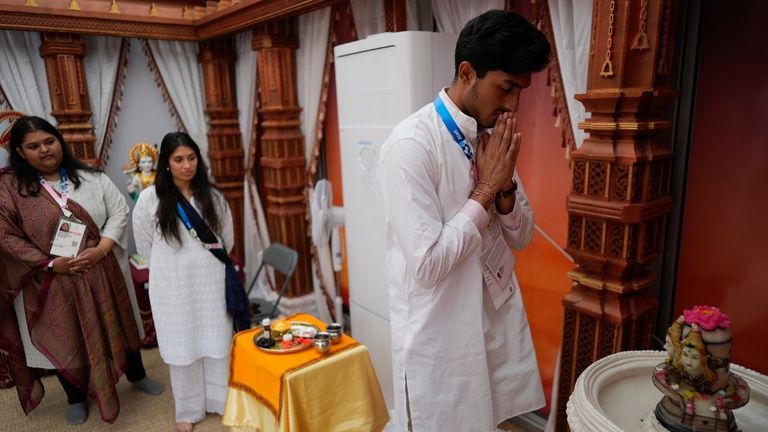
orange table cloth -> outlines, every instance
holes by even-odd
[[[385,426],[389,418],[379,384],[369,358],[367,348],[345,334],[324,356],[312,348],[300,352],[288,354],[277,354],[261,351],[253,344],[253,338],[259,330],[253,329],[236,334],[232,347],[228,396],[222,421],[223,425],[242,430],[257,430],[263,432],[281,431],[285,432],[306,430],[329,431],[379,431]],[[326,324],[308,314],[298,314],[285,319],[307,322],[324,329]]]

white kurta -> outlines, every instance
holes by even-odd
[[[396,412],[393,421],[399,431],[407,431],[406,391],[414,431],[495,431],[498,424],[511,417],[544,407],[544,396],[520,289],[499,310],[495,309],[483,281],[480,254],[494,243],[486,228],[479,230],[471,218],[461,211],[474,187],[469,162],[452,138],[433,106],[429,104],[399,123],[382,146],[377,176],[386,211],[386,283],[389,294]],[[533,213],[522,188],[517,190],[515,210],[502,218],[491,210],[491,217],[500,220],[505,240],[512,249],[521,249],[530,242],[533,232]],[[473,146],[477,138],[477,122],[459,110],[443,90],[440,96],[459,127]]]
[[[145,337],[135,291],[130,273],[126,250],[127,246],[127,225],[129,217],[130,209],[123,195],[105,173],[97,172],[79,171],[81,185],[77,188],[70,182],[68,189],[70,199],[81,205],[88,213],[99,228],[101,236],[114,240],[116,244],[112,251],[115,255],[122,271],[122,276],[125,280],[140,338]],[[55,369],[52,363],[32,345],[24,311],[23,292],[14,299],[14,305],[19,323],[21,337],[24,347],[28,366],[49,369]],[[53,186],[56,191],[61,192],[60,181],[53,181],[48,183]],[[39,193],[47,193],[43,190]]]
[[[227,315],[225,297],[225,267],[211,252],[207,250],[184,229],[183,224],[179,222],[181,244],[167,242],[160,236],[155,217],[158,201],[154,185],[140,193],[133,214],[133,226],[137,250],[142,255],[149,266],[149,297],[161,356],[168,365],[186,366],[204,357],[219,359],[228,357],[233,334],[232,319]],[[228,205],[222,195],[216,191],[217,210],[222,222],[221,239],[227,251],[232,249],[234,241],[232,217]],[[193,199],[190,203],[197,208]]]

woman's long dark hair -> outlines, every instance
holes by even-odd
[[[20,155],[19,150],[27,134],[40,130],[54,136],[60,143],[62,150],[62,160],[60,166],[65,168],[69,179],[77,189],[81,185],[80,170],[97,172],[97,169],[78,160],[72,153],[58,129],[42,118],[34,116],[24,116],[17,120],[13,125],[10,132],[9,149],[9,164],[18,180],[18,186],[19,194],[23,196],[35,196],[40,192],[39,173]]]
[[[157,164],[155,187],[159,202],[156,212],[156,217],[161,235],[168,243],[172,239],[180,243],[179,224],[177,215],[176,204],[182,193],[175,186],[169,164],[170,157],[177,148],[181,146],[187,147],[193,150],[197,158],[197,168],[191,183],[194,198],[205,222],[215,233],[220,234],[221,225],[214,201],[214,187],[209,180],[207,173],[207,167],[201,155],[200,148],[185,132],[172,132],[165,135],[161,143]]]

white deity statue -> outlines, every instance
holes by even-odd
[[[131,197],[136,200],[141,191],[154,183],[156,174],[155,167],[158,156],[157,149],[151,144],[143,142],[134,145],[130,151],[130,162],[129,169],[123,172],[130,176],[127,186],[127,190]]]

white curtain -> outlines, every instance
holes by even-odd
[[[2,88],[0,85],[0,110],[4,111],[9,109],[10,111],[11,107],[7,101],[4,94],[2,90]]]
[[[311,156],[312,149],[315,139],[316,122],[323,81],[331,14],[331,8],[327,7],[322,9],[299,16],[298,23],[299,47],[296,53],[296,63],[298,102],[302,109],[300,117],[301,123],[301,129],[305,139],[305,154],[308,162]]]
[[[461,0],[432,0],[432,10],[437,24],[438,32],[458,34],[467,22],[471,19],[491,9],[504,9],[504,0],[477,0],[473,1]]]
[[[331,8],[328,7],[299,16],[298,23],[299,47],[296,53],[297,87],[299,104],[302,108],[301,117],[301,128],[305,141],[305,155],[308,164],[311,157],[314,143],[316,139],[317,118],[323,83],[331,16]],[[320,318],[328,320],[330,316],[319,288],[318,281],[315,281],[315,292]],[[333,281],[333,273],[330,269],[330,275],[324,278],[326,286],[328,280]],[[323,245],[318,245],[318,249],[322,249]],[[331,285],[330,290],[336,287]],[[329,269],[320,269],[326,271]]]
[[[92,122],[96,139],[96,155],[100,154],[104,142],[115,85],[117,81],[117,76],[122,38],[117,37],[85,36],[84,40],[86,45],[87,53],[84,60],[90,101],[92,113]]]
[[[407,30],[429,31],[433,31],[433,14],[430,0],[407,0],[406,4],[407,26]]]
[[[8,165],[8,153],[6,148],[0,145],[0,169]],[[2,88],[0,88],[0,111],[10,110],[11,108],[4,96],[2,92]],[[0,125],[0,135],[2,135],[5,130],[9,125],[9,122],[2,122]]]
[[[235,48],[237,57],[235,69],[236,100],[238,111],[238,120],[240,129],[242,136],[242,143],[247,156],[252,138],[254,112],[256,103],[257,81],[257,55],[256,51],[252,49],[252,31],[248,30],[234,35]]]
[[[574,94],[585,93],[587,80],[589,53],[589,44],[591,28],[593,4],[592,0],[549,0],[549,6],[561,77],[565,93],[575,141],[578,148],[586,137],[585,132],[578,128],[578,124],[586,119],[585,109],[581,103],[574,98]]]
[[[385,31],[384,13],[383,0],[350,0],[355,26],[357,33],[358,39],[361,40],[372,34],[381,33]]]
[[[198,61],[198,45],[192,42],[148,40],[149,46],[170,97],[176,109],[187,132],[200,147],[203,155],[207,160],[207,123],[204,111],[205,107],[202,74]]]
[[[56,121],[51,114],[52,108],[45,69],[44,62],[40,55],[40,50],[41,41],[39,33],[0,30],[0,84],[12,108],[30,115],[42,117],[56,125]]]
[[[249,30],[235,35],[235,47],[237,55],[237,61],[235,69],[235,75],[237,94],[238,118],[246,157],[244,162],[247,166],[250,146],[253,139],[254,113],[256,105],[257,79],[257,53],[251,48],[252,31]],[[270,243],[270,239],[263,208],[255,183],[251,184],[247,174],[244,181],[244,228],[245,266],[246,282],[250,283],[254,277],[260,262],[261,253]],[[265,297],[266,283],[260,283],[252,292],[260,297]]]

